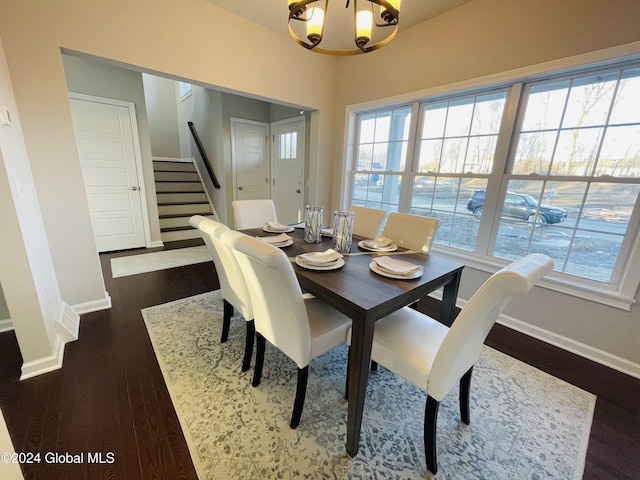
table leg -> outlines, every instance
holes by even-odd
[[[444,286],[440,312],[440,322],[450,327],[454,320],[454,311],[457,299],[462,270],[455,271],[455,273],[451,281]]]
[[[347,453],[353,458],[358,452],[364,404],[368,379],[375,319],[362,313],[355,313],[353,317],[350,355],[348,395],[347,442]]]

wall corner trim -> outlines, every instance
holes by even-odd
[[[53,355],[28,362],[23,363],[22,368],[22,373],[20,377],[21,381],[41,375],[61,368],[63,363],[64,350],[65,342],[60,335],[56,335]]]
[[[79,315],[92,312],[101,310],[110,309],[112,305],[110,296],[105,290],[104,294],[104,298],[82,303],[73,305],[71,307],[73,311]]]
[[[63,302],[59,319],[55,323],[57,333],[65,343],[77,340],[78,339],[80,320],[80,315],[73,310],[66,302]]]

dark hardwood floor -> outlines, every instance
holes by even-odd
[[[16,451],[39,453],[43,456],[48,452],[76,454],[84,452],[84,460],[78,464],[40,462],[21,466],[26,480],[86,479],[135,480],[168,479],[197,479],[196,474],[140,312],[144,308],[216,289],[219,284],[211,262],[115,279],[111,278],[110,258],[149,251],[145,249],[101,255],[106,287],[112,299],[113,308],[82,316],[79,340],[66,346],[63,369],[20,382],[21,358],[14,332],[0,334],[0,405]],[[597,395],[597,400],[584,475],[584,479],[639,479],[640,472],[640,381],[496,324],[486,343],[495,348]],[[423,300],[419,308],[431,314],[437,310],[435,300]],[[102,453],[103,463],[87,463],[87,453]],[[198,241],[184,241],[166,245],[165,249],[203,243]]]

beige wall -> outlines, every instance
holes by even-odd
[[[343,112],[336,134],[342,134],[344,126],[344,110],[349,105],[400,99],[417,98],[425,91],[447,91],[447,85],[471,83],[472,79],[509,76],[509,72],[609,48],[640,41],[640,2],[636,0],[539,0],[535,2],[520,0],[475,0],[467,4],[404,32],[388,46],[365,56],[341,60],[338,79],[339,111]],[[531,294],[513,303],[506,313],[516,319],[512,326],[556,344],[640,376],[640,308],[636,303],[629,312],[537,287]],[[489,274],[466,267],[460,294],[461,299],[468,299]],[[640,55],[640,44],[631,49]],[[340,175],[340,167],[336,166],[335,174]],[[356,78],[370,81],[352,81]]]
[[[334,60],[309,55],[286,38],[228,13],[202,0],[165,0],[94,2],[79,0],[29,0],[17,2],[3,0],[0,4],[0,35],[5,42],[5,51],[17,102],[21,109],[28,153],[41,204],[56,272],[64,299],[72,305],[84,305],[102,301],[106,296],[92,232],[72,126],[60,49],[101,57],[152,73],[160,73],[234,91],[248,92],[259,98],[274,99],[294,105],[303,105],[324,110],[332,101]],[[319,121],[319,135],[327,140],[318,143],[316,160],[312,167],[319,186],[312,193],[322,201],[330,197],[331,160],[338,146],[328,138],[331,122],[329,115],[322,115]],[[314,88],[292,88],[293,83],[300,80],[301,71],[314,80]],[[75,242],[68,242],[72,231]]]

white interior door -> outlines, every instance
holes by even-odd
[[[231,119],[233,140],[232,158],[234,174],[234,199],[262,199],[269,198],[270,192],[269,186],[270,180],[269,153],[267,149],[268,132],[269,124],[238,119]]]
[[[134,105],[131,103],[73,94],[69,97],[73,121],[96,244],[99,252],[127,249],[145,246],[145,224],[142,210],[141,189],[142,184],[136,159],[139,155]]]
[[[295,118],[272,123],[272,196],[278,216],[278,220],[284,223],[294,223],[303,220],[304,194],[304,163],[305,141],[305,117],[295,117]]]

